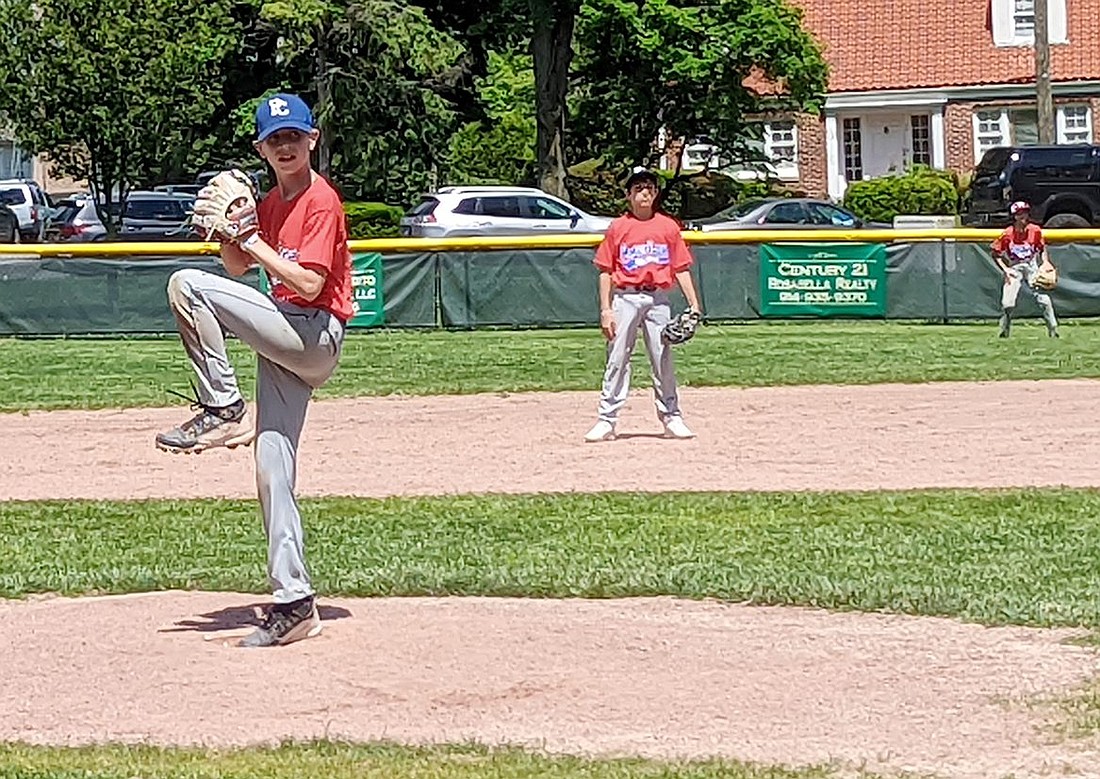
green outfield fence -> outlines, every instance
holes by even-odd
[[[693,272],[709,320],[783,319],[836,317],[948,321],[998,317],[1001,277],[987,250],[997,231],[956,228],[952,230],[775,231],[685,233],[697,261]],[[386,239],[352,242],[357,313],[351,327],[455,328],[576,326],[597,324],[596,273],[591,261],[599,236],[554,235],[528,238]],[[167,333],[176,331],[164,294],[167,280],[179,268],[195,268],[222,274],[215,244],[195,242],[164,243],[58,244],[0,246],[0,335],[57,335]],[[1052,258],[1061,275],[1052,295],[1060,318],[1100,316],[1100,230],[1048,231]],[[1034,302],[1021,294],[1020,315],[1038,315]],[[241,280],[264,289],[263,276],[252,271]]]

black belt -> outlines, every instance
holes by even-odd
[[[621,287],[619,289],[624,291],[647,292],[654,292],[661,288],[656,285],[632,285]]]

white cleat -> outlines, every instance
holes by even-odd
[[[588,432],[583,439],[587,442],[591,443],[612,440],[615,438],[615,429],[613,424],[605,420],[599,420]]]
[[[694,438],[695,434],[687,427],[680,416],[672,416],[665,420],[664,425],[666,437],[678,439],[687,439]]]

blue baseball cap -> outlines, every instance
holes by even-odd
[[[291,94],[281,93],[261,101],[256,110],[257,141],[263,141],[275,132],[285,129],[293,129],[308,133],[314,128],[312,112],[309,107],[300,97]]]

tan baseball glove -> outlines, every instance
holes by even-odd
[[[1046,290],[1050,290],[1054,289],[1057,283],[1058,275],[1057,269],[1052,265],[1048,264],[1044,264],[1036,274],[1032,282],[1032,286],[1039,289]]]
[[[197,195],[190,224],[205,240],[216,239],[222,241],[241,242],[259,230],[256,215],[256,190],[252,179],[240,170],[235,169],[218,173]]]

